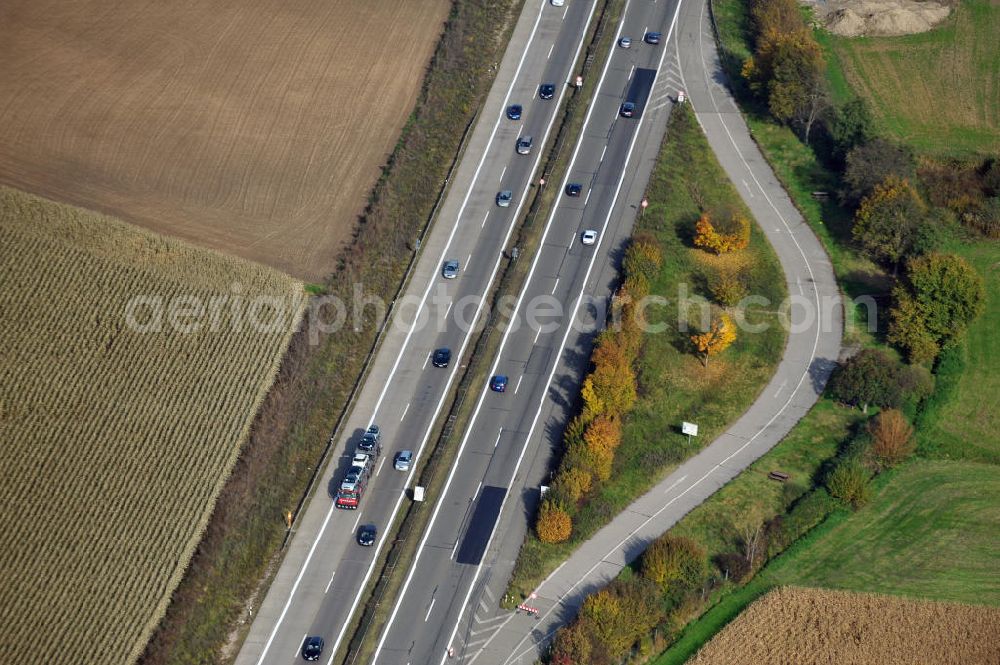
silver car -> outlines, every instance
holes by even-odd
[[[460,265],[457,260],[449,260],[444,263],[442,274],[445,279],[456,279]]]
[[[530,154],[532,148],[533,140],[531,136],[525,136],[518,138],[516,148],[517,154],[526,155]]]
[[[409,450],[400,451],[395,457],[394,464],[395,471],[405,471],[409,470],[413,456],[413,452]]]
[[[500,207],[509,207],[511,203],[512,199],[512,190],[501,190],[497,195],[496,200],[496,204]]]

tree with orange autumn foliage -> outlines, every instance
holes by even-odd
[[[562,506],[547,499],[542,502],[536,523],[536,532],[540,540],[549,543],[563,542],[570,537],[572,530],[572,522],[570,516]]]
[[[730,346],[736,339],[736,328],[731,318],[726,313],[717,313],[713,317],[708,330],[700,334],[692,335],[691,340],[705,367],[708,366],[709,357],[720,353]]]

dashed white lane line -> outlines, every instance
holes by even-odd
[[[379,475],[386,460],[386,459],[387,458],[383,457],[376,471],[376,477]]]
[[[489,215],[489,211],[487,211],[487,212],[484,216],[481,226],[482,229],[484,227]]]
[[[352,534],[357,528],[361,518],[361,514],[359,514],[352,528]]]
[[[606,143],[602,151],[601,156],[599,161],[602,162],[605,156],[607,149],[608,145]]]
[[[585,206],[589,203],[589,199],[593,190],[591,189],[589,189],[587,195],[585,199]]]
[[[536,333],[533,344],[537,343],[538,340],[541,333],[541,329],[539,328],[536,332]]]
[[[407,403],[400,417],[400,421],[402,421],[405,417],[407,412],[410,405],[410,403]]]
[[[303,635],[302,640],[301,640],[299,645],[296,645],[296,649],[293,657],[297,658],[299,656],[299,652],[301,647],[300,645],[303,644],[308,636],[308,633],[307,633]]]
[[[327,585],[326,586],[324,593],[328,593],[333,581],[335,574],[335,570],[331,575],[330,579]]]
[[[517,394],[518,391],[522,381],[524,377],[521,375],[518,380],[517,384],[514,391],[514,394]]]
[[[422,366],[422,370],[425,369],[428,362],[430,358],[430,354],[428,354],[425,358],[425,360]]]
[[[501,438],[503,429],[501,427],[498,433],[494,446],[495,448],[498,446],[500,439]]]
[[[471,258],[472,254],[470,253],[467,258],[466,263],[466,271],[468,271],[468,268],[471,263]]]
[[[504,176],[508,167],[505,165],[502,170],[500,176],[499,180],[502,182]]]
[[[431,612],[436,601],[436,598],[432,598],[432,600],[429,607],[428,608],[427,613],[424,620],[426,623],[429,618]]]
[[[554,49],[554,44],[555,46],[554,42],[550,47],[550,48],[547,55],[547,59],[549,59]]]
[[[554,283],[551,291],[550,294],[554,294],[559,282],[559,278],[557,277]],[[537,334],[536,336],[536,341],[537,339]]]

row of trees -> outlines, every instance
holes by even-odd
[[[569,539],[572,533],[572,519],[577,509],[598,484],[607,481],[611,476],[616,451],[621,442],[621,421],[633,407],[638,394],[635,364],[641,348],[642,332],[636,304],[649,294],[650,285],[658,274],[662,263],[662,255],[656,240],[646,235],[634,238],[626,251],[623,263],[624,282],[614,297],[613,313],[615,325],[606,329],[599,335],[591,357],[592,369],[584,381],[581,391],[583,406],[581,412],[567,427],[564,437],[564,454],[548,494],[541,503],[535,525],[536,534],[542,542],[555,543]]]
[[[683,612],[685,601],[696,592],[707,579],[709,568],[705,551],[699,544],[689,539],[665,535],[652,542],[641,556],[638,575],[618,579],[585,599],[575,620],[558,631],[553,641],[550,662],[554,665],[605,665],[617,663],[639,643],[646,642],[647,649],[652,645],[651,632],[679,613]]]

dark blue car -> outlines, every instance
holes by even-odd
[[[508,377],[504,375],[496,375],[492,377],[490,384],[490,390],[497,392],[505,392],[508,381]]]
[[[522,106],[518,104],[513,104],[507,108],[507,117],[512,120],[517,120],[521,119],[522,113]]]

